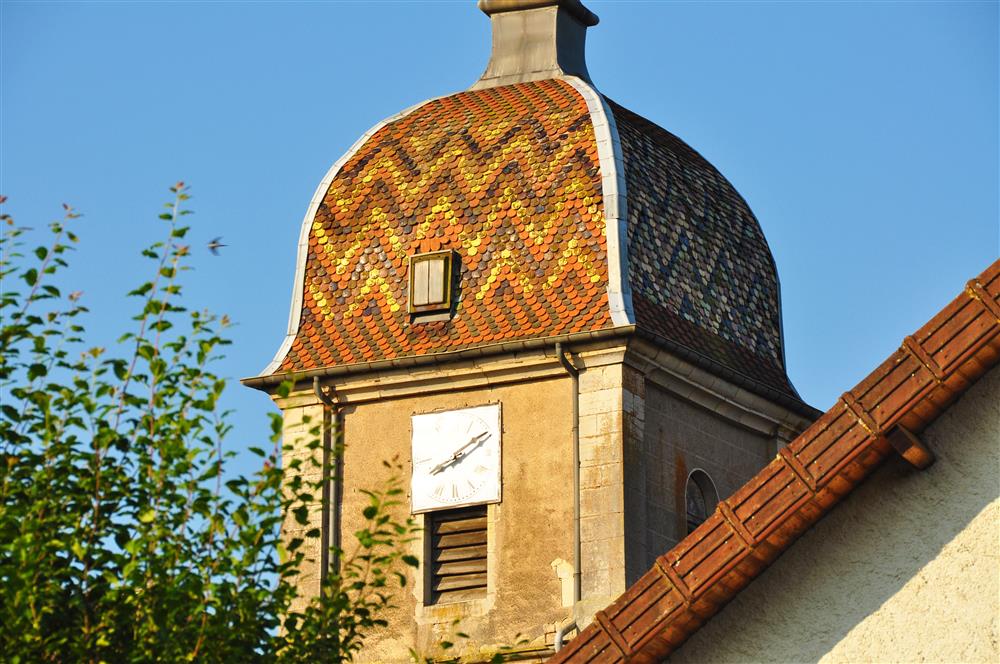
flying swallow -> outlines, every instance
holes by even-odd
[[[219,248],[227,246],[221,243],[222,236],[214,238],[207,246],[213,255],[219,255]]]

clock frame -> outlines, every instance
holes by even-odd
[[[501,408],[499,402],[474,407],[412,415],[412,449],[411,504],[413,514],[437,510],[501,502]]]

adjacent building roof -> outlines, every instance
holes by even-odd
[[[889,455],[897,452],[918,466],[928,461],[918,441],[908,434],[919,433],[1000,359],[1000,259],[967,284],[965,290],[912,336],[907,337],[897,350],[739,490],[719,504],[713,515],[680,543],[657,559],[656,564],[550,661],[555,662],[657,662],[674,650],[848,493]]]

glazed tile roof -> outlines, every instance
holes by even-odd
[[[906,338],[898,349],[739,490],[719,504],[713,515],[672,549],[658,558],[656,564],[553,658],[550,662],[659,662],[682,643],[879,465],[889,455],[899,452],[919,466],[920,455],[898,441],[902,428],[918,434],[1000,359],[1000,259],[967,284],[963,292],[913,335]]]
[[[589,331],[611,326],[606,291],[608,276],[601,182],[593,125],[584,99],[564,80],[547,80],[457,94],[429,102],[378,130],[344,164],[331,183],[309,229],[300,323],[294,340],[280,364],[281,373],[459,349],[517,339]],[[452,320],[410,325],[406,304],[406,262],[409,254],[440,249],[455,249],[459,268],[457,304]]]
[[[627,183],[629,268],[636,323],[640,328],[676,342],[705,357],[792,397],[798,398],[785,373],[782,346],[778,279],[772,255],[756,218],[732,185],[695,150],[662,128],[609,100],[620,138]]]
[[[462,350],[505,342],[591,332],[626,325],[709,369],[808,415],[815,415],[790,386],[783,363],[778,282],[772,258],[759,225],[743,199],[717,170],[677,137],[603,97],[581,80],[567,77],[462,92],[418,105],[371,132],[332,169],[306,221],[297,276],[298,298],[288,339],[265,374],[284,374]],[[413,324],[407,308],[407,259],[414,254],[441,249],[455,251],[454,308],[450,319]],[[606,189],[610,181],[625,189],[623,198]],[[621,263],[624,283],[610,283]],[[609,290],[624,293],[623,300],[609,300]],[[616,215],[625,218],[621,241]],[[616,243],[628,239],[621,258]]]

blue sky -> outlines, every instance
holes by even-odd
[[[137,251],[157,237],[155,218],[171,184],[180,179],[192,185],[194,271],[189,274],[187,305],[229,314],[238,324],[220,372],[232,378],[254,375],[270,360],[286,328],[298,230],[312,192],[331,164],[370,126],[416,101],[464,89],[478,77],[488,58],[490,25],[471,2],[18,2],[0,2],[0,192],[11,198],[5,206],[22,224],[40,225],[59,216],[64,200],[83,212],[81,246],[68,279],[84,292],[95,342],[109,345],[128,325],[125,292],[147,274]],[[734,183],[758,216],[776,258],[782,285],[786,353],[790,376],[806,400],[825,410],[1000,254],[998,196],[998,6],[996,2],[647,2],[587,1],[602,21],[588,33],[588,64],[601,91],[680,136],[709,159]],[[267,396],[233,384],[226,399],[236,413],[230,446],[238,448],[264,439]],[[216,235],[229,245],[215,258],[203,246]]]

